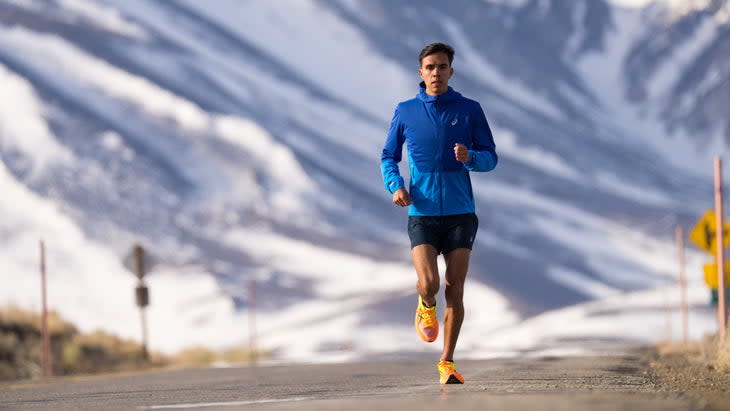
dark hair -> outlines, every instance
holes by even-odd
[[[428,45],[420,52],[419,59],[419,68],[421,65],[423,59],[429,55],[440,53],[445,53],[447,56],[449,61],[449,65],[452,64],[455,52],[453,48],[449,45],[444,43],[436,42]]]

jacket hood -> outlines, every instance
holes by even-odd
[[[453,89],[450,85],[447,90],[447,91],[437,96],[433,96],[426,93],[426,87],[425,82],[422,81],[419,85],[420,89],[417,98],[426,103],[435,102],[446,102],[450,101],[455,100],[461,97],[461,94]]]

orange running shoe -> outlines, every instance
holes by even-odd
[[[455,365],[453,361],[440,360],[437,366],[440,377],[440,384],[464,384],[464,379],[462,375],[456,371]]]
[[[421,296],[419,294],[418,301],[415,317],[415,327],[418,335],[424,342],[432,342],[437,339],[439,327],[438,323],[436,305],[427,308],[423,304]]]

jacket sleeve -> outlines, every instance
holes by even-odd
[[[403,133],[403,128],[400,121],[399,107],[396,107],[387,136],[386,141],[381,156],[381,172],[385,189],[392,194],[400,188],[405,186],[404,180],[400,174],[398,164],[402,158],[402,146],[405,140]]]
[[[498,162],[498,157],[496,153],[496,149],[491,130],[488,124],[484,113],[480,105],[477,103],[474,115],[475,121],[473,122],[472,135],[472,146],[469,152],[469,160],[464,166],[470,171],[485,172],[493,170],[496,166]]]

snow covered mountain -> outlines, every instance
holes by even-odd
[[[711,157],[727,153],[730,140],[730,1],[656,2],[515,0],[472,1],[302,0],[276,1],[0,0],[0,188],[3,194],[0,228],[0,301],[38,308],[37,241],[43,237],[49,249],[49,304],[85,329],[100,327],[135,338],[139,327],[132,291],[135,281],[120,262],[136,240],[142,242],[159,262],[147,280],[151,288],[150,333],[152,347],[169,351],[198,343],[218,347],[248,343],[249,281],[256,279],[258,340],[284,359],[354,358],[398,352],[438,351],[438,347],[421,347],[411,329],[415,276],[410,267],[404,211],[391,206],[379,173],[379,156],[394,106],[417,93],[417,52],[431,41],[446,41],[456,48],[454,87],[483,105],[494,132],[500,163],[495,172],[473,176],[480,226],[466,293],[467,316],[460,341],[461,355],[482,356],[560,348],[570,351],[601,343],[654,341],[665,331],[662,290],[676,281],[674,225],[689,227],[712,202]],[[705,257],[689,249],[693,336],[712,330],[714,324],[700,270]]]

